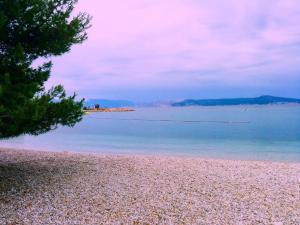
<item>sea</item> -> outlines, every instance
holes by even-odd
[[[137,108],[132,112],[92,113],[84,116],[82,121],[73,127],[62,127],[42,135],[36,136],[22,136],[17,138],[0,141],[0,147],[23,149],[28,149],[52,151],[71,151],[97,153],[138,154],[163,155],[194,156],[208,158],[235,159],[240,160],[262,160],[296,162],[300,162],[300,105],[268,105],[264,106],[232,106],[192,107],[159,107]]]

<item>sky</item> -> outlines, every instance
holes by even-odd
[[[262,95],[273,95],[291,97],[300,97],[300,7],[299,0],[79,0],[75,12],[88,12],[93,18],[91,22],[92,26],[88,31],[88,40],[82,44],[73,47],[69,53],[53,59],[54,64],[52,74],[47,87],[57,84],[63,84],[69,93],[76,92],[81,97],[89,98],[128,99],[138,101],[149,101],[172,100],[192,98],[252,97]]]

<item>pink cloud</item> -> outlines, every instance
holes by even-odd
[[[118,86],[161,86],[166,83],[170,86],[176,87],[182,85],[188,86],[203,85],[203,83],[212,81],[242,83],[246,81],[253,80],[264,82],[261,76],[279,76],[280,72],[294,71],[299,64],[300,54],[295,53],[295,48],[299,51],[300,33],[300,8],[298,0],[255,0],[251,1],[243,0],[133,0],[112,0],[108,1],[100,0],[80,0],[76,11],[85,11],[93,16],[92,27],[89,31],[89,40],[82,45],[74,47],[70,53],[54,60],[55,65],[53,75],[49,83],[50,86],[58,81],[65,84],[68,89],[84,92],[92,86],[98,89],[107,89]],[[216,70],[219,72],[212,74],[206,74],[200,71]],[[163,77],[169,71],[182,71],[169,76]],[[186,76],[191,70],[200,72]]]

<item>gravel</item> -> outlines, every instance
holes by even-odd
[[[300,225],[300,163],[289,163],[206,159],[195,157],[124,155],[84,154],[65,152],[46,152],[4,149],[0,149],[0,224],[12,225],[21,224],[67,224],[71,225],[104,224],[227,224],[241,225],[264,224],[280,225],[291,224]]]

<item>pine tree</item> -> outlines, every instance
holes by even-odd
[[[45,90],[44,84],[48,79],[50,75],[52,64],[51,60],[37,67],[33,67],[33,62],[40,58],[47,59],[52,56],[59,56],[69,51],[72,45],[81,43],[88,38],[86,31],[89,28],[90,16],[82,12],[75,16],[71,15],[77,0],[0,0],[0,138],[4,138],[15,137],[24,134],[28,134],[37,135],[55,129],[58,125],[69,126],[73,126],[82,119],[83,112],[82,108],[83,100],[79,101],[76,100],[76,95],[70,96],[66,96],[63,86],[59,85],[53,87],[49,90]]]

